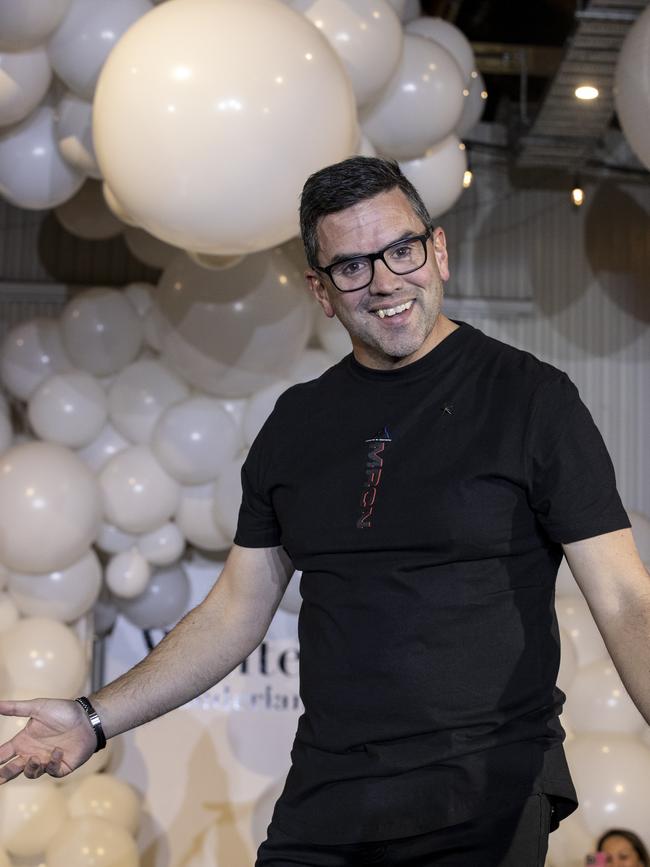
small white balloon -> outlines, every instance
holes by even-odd
[[[287,587],[280,603],[280,608],[292,614],[298,615],[302,604],[302,598],[300,592],[300,582],[302,575],[302,571],[295,571]]]
[[[94,147],[92,129],[92,103],[69,91],[63,95],[56,107],[55,124],[55,133],[59,151],[66,162],[85,175],[97,179],[101,179],[101,173],[98,165]]]
[[[250,447],[273,409],[280,395],[293,384],[289,379],[282,379],[253,394],[249,400],[244,416],[243,423],[244,440],[246,447]]]
[[[78,192],[66,202],[55,209],[55,217],[67,231],[78,237],[89,240],[105,240],[115,237],[122,232],[123,226],[107,207],[102,191],[101,183],[94,180],[87,180]]]
[[[117,597],[129,599],[138,596],[144,591],[151,576],[151,568],[149,564],[137,548],[132,548],[112,556],[106,569],[106,583],[111,592]]]
[[[139,537],[137,544],[138,549],[151,565],[164,566],[173,563],[179,559],[185,547],[185,539],[178,526],[173,522],[166,523],[152,531]]]
[[[451,209],[463,192],[463,182],[464,174],[467,169],[467,156],[465,148],[456,135],[452,134],[428,149],[425,155],[414,160],[400,163],[400,167],[405,175],[417,189],[432,219],[436,218]]]
[[[484,80],[480,73],[475,71],[470,79],[468,87],[464,89],[464,101],[462,114],[455,131],[460,138],[465,138],[474,128],[479,121],[485,109],[488,96]]]
[[[437,43],[447,50],[456,61],[462,72],[465,84],[469,85],[472,73],[475,69],[476,64],[473,50],[469,41],[458,27],[442,18],[433,16],[423,16],[408,22],[405,27],[406,33],[422,36]]]
[[[106,819],[135,835],[139,827],[141,815],[141,800],[132,786],[110,774],[95,773],[86,777],[77,784],[67,800],[68,812],[71,817],[96,816]]]
[[[133,282],[124,287],[124,294],[133,305],[141,318],[145,317],[151,308],[153,301],[153,294],[156,288],[152,284],[141,282]]]
[[[190,595],[190,586],[187,576],[179,564],[155,571],[142,594],[129,600],[123,600],[120,604],[120,610],[134,625],[141,629],[162,629],[173,626],[187,611]]]
[[[107,420],[108,410],[105,392],[94,377],[87,373],[78,370],[52,375],[39,386],[29,400],[28,409],[28,418],[35,433],[42,439],[73,448],[79,448],[92,442],[99,434]]]
[[[72,365],[64,349],[59,324],[55,319],[36,318],[18,324],[9,331],[3,341],[0,359],[0,374],[4,385],[12,395],[22,400],[28,400],[38,386],[53,374],[70,370]]]
[[[126,551],[136,546],[138,541],[137,535],[125,532],[113,525],[103,521],[97,535],[96,544],[99,549],[107,553],[116,554]]]
[[[113,456],[128,447],[131,443],[122,436],[108,421],[96,437],[88,444],[75,453],[93,472],[98,473]]]
[[[239,431],[243,431],[243,421],[246,409],[248,405],[249,398],[217,398],[222,407],[227,411],[235,423]]]
[[[175,521],[189,543],[207,551],[221,551],[229,547],[232,542],[232,536],[228,536],[216,520],[214,511],[215,507],[215,484],[187,486],[182,488],[180,500],[175,516]]]
[[[13,0],[1,0],[0,5],[0,47],[16,50],[23,47],[30,47],[44,43],[59,24],[67,10],[71,0],[21,0],[17,2]]]
[[[230,540],[234,538],[236,530],[238,515],[242,497],[241,476],[241,468],[246,456],[241,456],[223,469],[215,484],[214,493],[214,519],[217,524]]]
[[[48,90],[52,74],[46,50],[42,45],[31,49],[13,52],[0,51],[0,126],[17,123],[27,117],[37,106]]]
[[[578,665],[583,666],[599,660],[608,659],[608,652],[600,633],[586,602],[583,597],[557,596],[555,606],[559,624],[566,632],[573,642],[577,652]]]

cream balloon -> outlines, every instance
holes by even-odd
[[[462,113],[464,84],[461,70],[448,51],[432,41],[416,35],[405,35],[404,50],[399,67],[378,101],[361,115],[362,130],[381,153],[399,160],[410,160],[418,157],[430,147],[450,134],[458,124]]]
[[[114,194],[136,221],[156,237],[181,248],[216,255],[245,254],[277,245],[297,233],[297,200],[305,178],[316,169],[351,155],[355,143],[356,115],[353,93],[345,69],[323,36],[304,17],[275,0],[222,0],[218,3],[186,0],[160,5],[134,25],[119,42],[107,60],[98,83],[94,108],[95,142],[100,168]],[[282,171],[269,170],[269,154],[281,155]],[[314,111],[313,97],[318,93],[318,111]]]
[[[55,444],[36,442],[12,447],[0,457],[0,558],[10,570],[21,572],[42,573],[68,567],[84,555],[98,532],[101,515],[100,491],[94,475],[70,450]]]
[[[225,271],[208,271],[201,268],[184,255],[175,258],[164,272],[155,297],[155,304],[163,319],[163,327],[159,330],[164,360],[194,386],[211,394],[226,397],[246,396],[277,379],[303,350],[309,337],[312,308],[301,278],[287,254],[280,247],[271,251],[248,256],[238,265]]]
[[[26,209],[41,210],[55,207],[70,198],[82,185],[84,176],[65,161],[60,154],[57,145],[54,126],[54,110],[48,106],[42,105],[21,122],[8,128],[0,137],[0,194],[13,204]]]
[[[423,200],[432,219],[436,218],[451,209],[463,192],[463,182],[464,174],[467,169],[467,156],[465,148],[456,135],[452,134],[428,149],[423,157],[400,163],[400,167],[406,176],[416,188]]]
[[[64,349],[59,324],[55,319],[36,318],[20,323],[12,328],[4,338],[0,359],[0,374],[4,385],[12,395],[22,400],[28,400],[38,386],[53,374],[71,369],[72,365]]]
[[[116,554],[110,559],[106,571],[106,583],[111,592],[118,597],[128,599],[139,596],[145,589],[152,573],[150,566],[138,549],[134,547]]]
[[[293,0],[292,7],[307,17],[325,36],[340,59],[350,78],[358,107],[371,102],[379,95],[394,73],[400,60],[403,39],[401,23],[395,12],[386,0]]]
[[[626,138],[637,157],[650,169],[650,7],[646,7],[626,34],[618,56],[615,77],[614,96],[617,115]]]
[[[178,505],[181,487],[164,470],[146,446],[132,446],[115,455],[101,471],[98,478],[103,497],[105,518],[108,522],[129,533],[142,534],[154,530],[172,517]]]
[[[67,819],[46,848],[46,867],[139,867],[140,863],[137,846],[129,832],[118,824],[97,816],[83,816]]]
[[[571,638],[576,649],[579,667],[608,657],[607,649],[597,627],[586,602],[583,597],[556,596],[556,612],[559,624]]]
[[[17,123],[27,117],[37,106],[47,91],[52,77],[52,72],[46,50],[42,45],[31,49],[14,52],[0,51],[0,126]]]
[[[196,395],[167,408],[158,421],[152,439],[151,447],[154,454],[169,474],[184,485],[204,484],[216,479],[223,465],[234,458],[243,446],[241,435],[230,415],[215,398]]]
[[[0,633],[11,627],[19,619],[20,613],[12,596],[4,590],[0,590]]]
[[[12,686],[34,697],[48,697],[69,698],[78,695],[83,686],[87,672],[87,663],[81,643],[73,631],[66,625],[50,618],[22,618],[2,634],[2,664]]]
[[[568,694],[567,709],[574,729],[577,735],[590,732],[615,732],[623,734],[640,734],[645,727],[646,723],[629,696],[611,660],[600,660],[578,669]]]
[[[50,35],[59,24],[67,10],[71,0],[21,0],[17,2],[13,0],[0,0],[0,46],[14,50],[24,47],[34,46],[45,42]]]
[[[92,442],[99,434],[107,420],[108,410],[105,392],[94,377],[80,370],[52,375],[39,386],[29,400],[28,409],[28,417],[33,431],[42,439],[73,448],[79,448]]]
[[[137,224],[124,208],[105,181],[102,183],[102,193],[107,206],[112,213],[116,217],[124,224],[130,226],[137,226]]]
[[[221,551],[229,547],[232,541],[232,535],[228,535],[217,522],[215,516],[215,484],[182,487],[180,501],[175,516],[175,522],[189,543],[207,551]]]
[[[405,26],[405,33],[422,36],[435,42],[448,51],[457,63],[462,72],[465,85],[469,85],[472,73],[476,66],[474,52],[468,39],[458,27],[442,18],[433,16],[423,16],[410,21]]]
[[[97,181],[88,179],[78,192],[69,200],[55,209],[55,214],[58,220],[67,231],[78,237],[89,240],[106,240],[117,236],[122,232],[123,226],[107,207],[102,191],[102,185]]]
[[[236,531],[238,515],[242,497],[241,476],[241,468],[245,456],[241,456],[225,467],[218,478],[214,488],[214,520],[229,539],[233,539]]]
[[[137,542],[138,550],[151,565],[164,566],[173,563],[179,559],[185,549],[185,539],[178,526],[173,522],[167,522],[149,533],[141,535]]]
[[[328,369],[332,366],[332,359],[325,351],[314,348],[308,348],[303,353],[289,369],[287,373],[287,378],[294,383],[310,381],[319,377]]]
[[[108,405],[111,422],[120,433],[134,443],[144,444],[150,441],[155,427],[166,409],[188,397],[190,388],[168,367],[156,360],[141,360],[133,362],[118,374],[109,391]]]
[[[12,867],[11,863],[7,854],[4,849],[0,848],[0,867]]]
[[[88,444],[75,453],[93,472],[98,473],[112,457],[131,445],[108,421],[96,437]]]
[[[85,175],[98,179],[102,177],[98,166],[94,147],[92,131],[92,103],[69,91],[59,101],[56,108],[55,133],[59,152],[66,162]]]
[[[214,255],[188,250],[185,252],[195,263],[208,270],[226,270],[240,263],[244,259],[243,255]]]
[[[63,622],[72,623],[90,610],[98,598],[102,583],[102,568],[95,552],[91,549],[78,561],[65,569],[43,574],[12,573],[9,582],[9,591],[22,615],[32,617],[44,617]]]
[[[186,613],[190,595],[190,586],[187,576],[179,564],[155,571],[142,594],[132,599],[120,601],[120,611],[137,627],[144,630],[155,629],[164,629],[172,626]]]
[[[120,553],[136,546],[138,541],[137,535],[125,532],[111,524],[103,521],[97,535],[96,544],[99,549],[107,553],[114,554]]]
[[[244,415],[243,426],[244,440],[246,447],[250,447],[273,409],[280,395],[293,384],[291,380],[283,379],[273,383],[252,395],[249,401]]]
[[[36,781],[23,779],[15,780],[11,786],[1,786],[0,791],[0,842],[12,856],[25,858],[37,855],[43,852],[67,817],[67,810],[64,796],[50,779],[43,778]]]
[[[140,799],[132,786],[110,774],[99,774],[95,773],[86,777],[77,785],[67,801],[68,810],[71,817],[96,816],[106,819],[127,830],[130,834],[135,835],[139,827],[141,814],[141,806]]]
[[[99,287],[83,291],[74,296],[66,305],[61,316],[61,328],[64,346],[73,363],[81,369],[98,376],[114,374],[135,359],[142,345],[142,328],[139,317],[128,300],[117,290]]]
[[[144,264],[154,268],[164,269],[180,252],[178,247],[168,244],[157,238],[138,226],[137,221],[129,215],[129,219],[124,220],[131,225],[124,232],[124,236],[127,247],[134,257]]]
[[[140,317],[143,319],[151,308],[153,301],[153,294],[156,288],[152,284],[141,282],[133,282],[124,287],[124,294],[133,305]]]
[[[455,131],[460,138],[465,138],[474,128],[479,121],[485,109],[488,96],[484,80],[480,73],[474,71],[471,76],[469,85],[463,91],[464,95],[463,110],[459,121]]]
[[[49,41],[48,49],[52,66],[61,80],[74,92],[86,100],[92,101],[98,77],[107,57],[130,26],[153,8],[149,0],[113,0],[109,4],[102,0],[73,0],[65,16]]]

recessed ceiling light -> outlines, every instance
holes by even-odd
[[[597,88],[593,86],[589,85],[583,85],[575,88],[575,96],[582,100],[593,100],[599,96],[599,92]]]

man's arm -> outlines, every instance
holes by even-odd
[[[90,697],[107,737],[111,737],[164,714],[203,693],[237,667],[263,639],[293,571],[290,559],[282,548],[244,548],[234,545],[218,580],[204,601],[188,613],[144,660]],[[45,773],[60,777],[82,764],[95,750],[95,735],[82,708],[73,701],[38,699],[24,702],[0,702],[0,713],[31,717],[25,729],[0,748],[0,784],[24,771],[26,776],[35,777]]]
[[[563,545],[568,564],[586,600],[618,672],[629,694],[646,721],[650,724],[650,576],[639,556],[631,530],[625,529]]]

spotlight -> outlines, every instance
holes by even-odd
[[[574,92],[576,97],[581,100],[586,101],[596,99],[599,95],[599,90],[595,87],[591,85],[582,85],[577,87]]]
[[[464,173],[463,180],[463,189],[467,189],[471,186],[473,179],[473,173],[470,167],[468,166]]]
[[[585,198],[584,190],[578,178],[574,180],[573,186],[571,192],[571,200],[574,207],[577,208],[581,207],[584,202]]]

